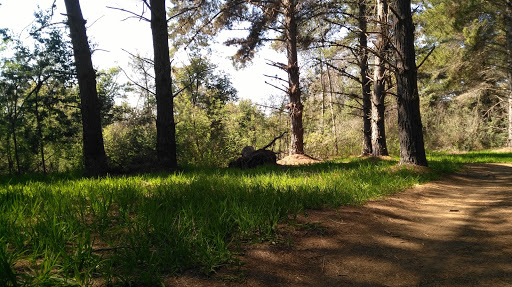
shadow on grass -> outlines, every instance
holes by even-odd
[[[444,180],[426,190],[421,190],[387,201],[354,208],[340,208],[337,212],[319,211],[319,216],[309,220],[320,220],[326,237],[313,233],[308,233],[297,239],[305,242],[317,240],[317,245],[298,246],[294,249],[275,248],[267,246],[260,247],[251,253],[253,265],[246,267],[247,285],[262,286],[494,286],[512,286],[512,232],[510,228],[512,221],[512,195],[509,191],[512,186],[512,166],[475,165]]]

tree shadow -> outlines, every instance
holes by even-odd
[[[423,188],[417,188],[383,201],[373,202],[363,207],[342,207],[337,210],[314,211],[302,222],[318,222],[322,227],[323,232],[291,232],[295,242],[292,247],[267,245],[249,246],[247,251],[246,286],[512,286],[512,167],[503,165],[474,165],[463,171]]]

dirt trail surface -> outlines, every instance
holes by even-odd
[[[247,245],[242,259],[245,263],[240,271],[220,269],[217,275],[207,278],[192,274],[168,279],[166,283],[171,286],[512,286],[512,164],[488,164],[483,165],[469,165],[465,170],[440,180],[416,187],[383,200],[371,202],[362,207],[342,207],[336,210],[310,211],[308,215],[300,217],[296,226],[283,226],[280,231],[282,240],[274,243]]]

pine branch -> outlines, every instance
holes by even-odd
[[[263,76],[274,79],[282,81],[288,83],[288,80],[283,79],[277,76],[278,75],[272,76],[264,74],[263,74]]]
[[[284,112],[283,108],[277,108],[279,107],[270,106],[261,104],[257,104],[257,103],[254,105],[259,106],[265,108],[267,108],[275,110],[280,112]]]
[[[288,71],[288,67],[287,65],[282,63],[276,62],[266,59],[267,63],[267,65],[269,65],[280,69],[286,71]]]
[[[416,69],[419,70],[420,68],[426,61],[429,57],[434,51],[436,47],[435,44],[426,56],[422,61],[417,67]]]
[[[130,78],[124,69],[121,68],[121,70],[125,75],[128,79],[128,80],[138,87],[147,92],[155,96],[156,96],[156,93],[150,90],[146,87],[143,86],[139,84],[135,81]]]
[[[194,84],[192,82],[190,83],[186,86],[181,89],[177,92],[172,95],[173,99],[174,98],[184,91],[185,90],[189,88]]]
[[[265,80],[265,84],[266,84],[275,88],[282,91],[287,94],[288,94],[288,90],[282,88],[272,84],[266,81]]]
[[[336,102],[334,102],[332,101],[328,103],[333,104],[346,107],[351,108],[357,110],[363,111],[363,108],[350,105],[342,103]]]
[[[114,7],[108,6],[106,6],[106,8],[120,11],[133,15],[132,17],[128,17],[122,20],[124,21],[131,18],[136,18],[140,20],[143,20],[147,22],[151,22],[151,20],[143,16],[143,14],[140,14],[140,15],[134,12],[121,8]]]
[[[337,71],[343,75],[359,83],[361,83],[361,79],[349,73],[344,69],[343,68],[339,68],[327,62],[324,62],[327,66]]]
[[[154,61],[148,58],[142,57],[141,57],[138,55],[136,55],[122,48],[122,50],[131,56],[131,57],[139,59],[148,64],[153,65],[154,65]]]
[[[190,11],[195,10],[201,7],[201,4],[198,4],[200,5],[190,7],[183,10],[171,16],[167,20],[168,23],[173,19],[178,17]]]

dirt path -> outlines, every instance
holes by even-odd
[[[441,180],[417,187],[384,200],[372,202],[362,207],[342,207],[337,210],[313,211],[306,217],[299,218],[300,225],[293,228],[283,227],[282,233],[283,241],[275,244],[260,244],[248,246],[243,259],[246,263],[239,273],[222,269],[214,278],[201,278],[192,274],[167,280],[169,286],[512,286],[512,164],[469,165],[466,170]]]

